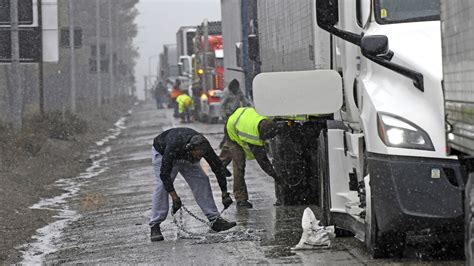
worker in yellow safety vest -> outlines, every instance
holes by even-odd
[[[244,176],[246,160],[256,159],[261,168],[270,176],[274,178],[277,183],[281,183],[281,180],[267,156],[264,145],[266,140],[275,137],[278,133],[278,128],[275,122],[264,116],[259,115],[253,107],[239,107],[229,117],[225,126],[226,140],[221,151],[220,158],[226,167],[232,160],[233,164],[233,173],[234,179],[233,186],[234,196],[237,202],[237,208],[252,208],[253,206],[248,200],[248,194]]]
[[[194,102],[192,98],[185,92],[184,92],[176,98],[176,102],[178,105],[178,110],[179,116],[181,119],[181,123],[192,122],[191,118],[192,112],[193,110],[194,112]]]

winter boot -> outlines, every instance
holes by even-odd
[[[160,224],[156,224],[151,227],[151,234],[150,238],[152,242],[159,241],[163,241],[164,239],[164,238],[161,232],[160,228]]]
[[[237,202],[237,208],[245,208],[249,209],[253,208],[253,205],[248,201],[241,201]]]
[[[225,231],[230,229],[235,226],[236,226],[236,222],[230,222],[220,217],[217,217],[213,222],[211,229],[217,232]]]

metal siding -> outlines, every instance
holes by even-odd
[[[242,69],[237,66],[235,44],[242,41],[242,34],[240,6],[240,0],[221,0],[222,34],[223,32],[224,60],[224,65],[225,69],[224,74],[224,79],[225,87],[232,79],[237,79],[241,85],[242,89],[244,86],[244,73],[233,70],[228,69],[230,68],[235,69]]]
[[[443,64],[446,111],[448,116],[448,120],[453,126],[454,132],[457,137],[449,143],[451,146],[469,153],[474,153],[474,64],[474,19],[471,18],[474,11],[474,1],[470,0],[458,0],[456,1],[441,1],[442,15],[443,51]]]
[[[326,54],[329,48],[329,36],[319,32],[315,35],[315,30],[320,31],[319,28],[314,29],[313,18],[313,8],[312,0],[289,0],[285,1],[257,0],[258,8],[259,36],[260,42],[260,53],[262,64],[262,72],[289,71],[295,71],[315,69],[317,67],[324,68],[328,67],[328,57]],[[315,37],[327,38],[327,41],[316,40],[316,47],[315,44]],[[311,54],[310,45],[315,52]]]

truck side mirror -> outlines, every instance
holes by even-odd
[[[183,64],[184,63],[180,62],[178,64],[178,70],[179,76],[183,76]]]
[[[338,4],[338,0],[316,0],[316,18],[318,26],[322,29],[358,46],[360,45],[361,36],[358,34],[342,30],[335,27],[338,22],[339,18],[339,14],[338,10],[339,8]]]
[[[268,116],[283,116],[304,115],[331,114],[339,111],[343,102],[342,83],[342,79],[339,73],[333,70],[311,70],[309,71],[269,72],[258,74],[253,81],[253,98],[257,112],[261,115]]]
[[[316,8],[317,24],[323,29],[327,29],[333,27],[337,24],[339,18],[338,9],[338,0],[316,0]]]
[[[241,67],[243,66],[242,57],[242,44],[243,43],[239,42],[235,44],[236,59],[236,63],[237,67]]]
[[[388,54],[389,52],[389,45],[387,36],[383,35],[372,35],[370,36],[366,36],[362,37],[361,44],[361,50],[363,55],[378,56],[383,56]]]
[[[357,0],[356,3],[356,9],[357,21],[359,25],[361,28],[365,28],[366,24],[370,21],[371,17],[372,8],[371,4],[371,0]]]
[[[252,34],[248,36],[249,52],[249,59],[253,61],[258,61],[259,55],[259,40],[257,36],[258,35]]]

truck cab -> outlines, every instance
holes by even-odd
[[[314,4],[317,23],[320,29],[332,34],[328,42],[331,52],[331,69],[339,74],[343,99],[341,107],[333,113],[334,119],[327,122],[327,129],[322,131],[318,138],[319,200],[322,208],[323,222],[352,233],[366,244],[373,257],[403,256],[407,232],[425,229],[462,231],[463,206],[462,201],[464,187],[459,162],[446,154],[442,81],[441,44],[439,13],[439,0],[358,0],[354,1],[316,0]],[[317,105],[328,99],[297,99],[293,102],[288,101],[284,109],[275,104],[271,105],[262,95],[278,91],[268,85],[278,86],[265,74],[261,74],[258,84],[254,83],[254,95],[257,111],[263,115],[279,114],[284,115],[322,114]],[[300,89],[309,95],[319,84],[302,85]],[[303,113],[298,108],[302,105],[313,106],[313,110]],[[275,74],[270,78],[285,82]],[[286,79],[290,78],[286,72]]]
[[[223,82],[224,71],[223,60],[223,52],[222,35],[208,35],[208,51],[205,53],[204,36],[198,36],[197,40],[199,48],[195,58],[195,80],[198,80],[201,84],[202,90],[200,99],[201,115],[201,121],[216,123],[220,118],[220,114],[221,98],[223,94],[224,85]],[[205,56],[207,60],[203,60]]]
[[[179,75],[181,82],[182,86],[181,87],[188,92],[189,95],[192,95],[192,89],[191,91],[192,85],[192,57],[190,56],[185,55],[179,57],[178,65],[179,69]]]

